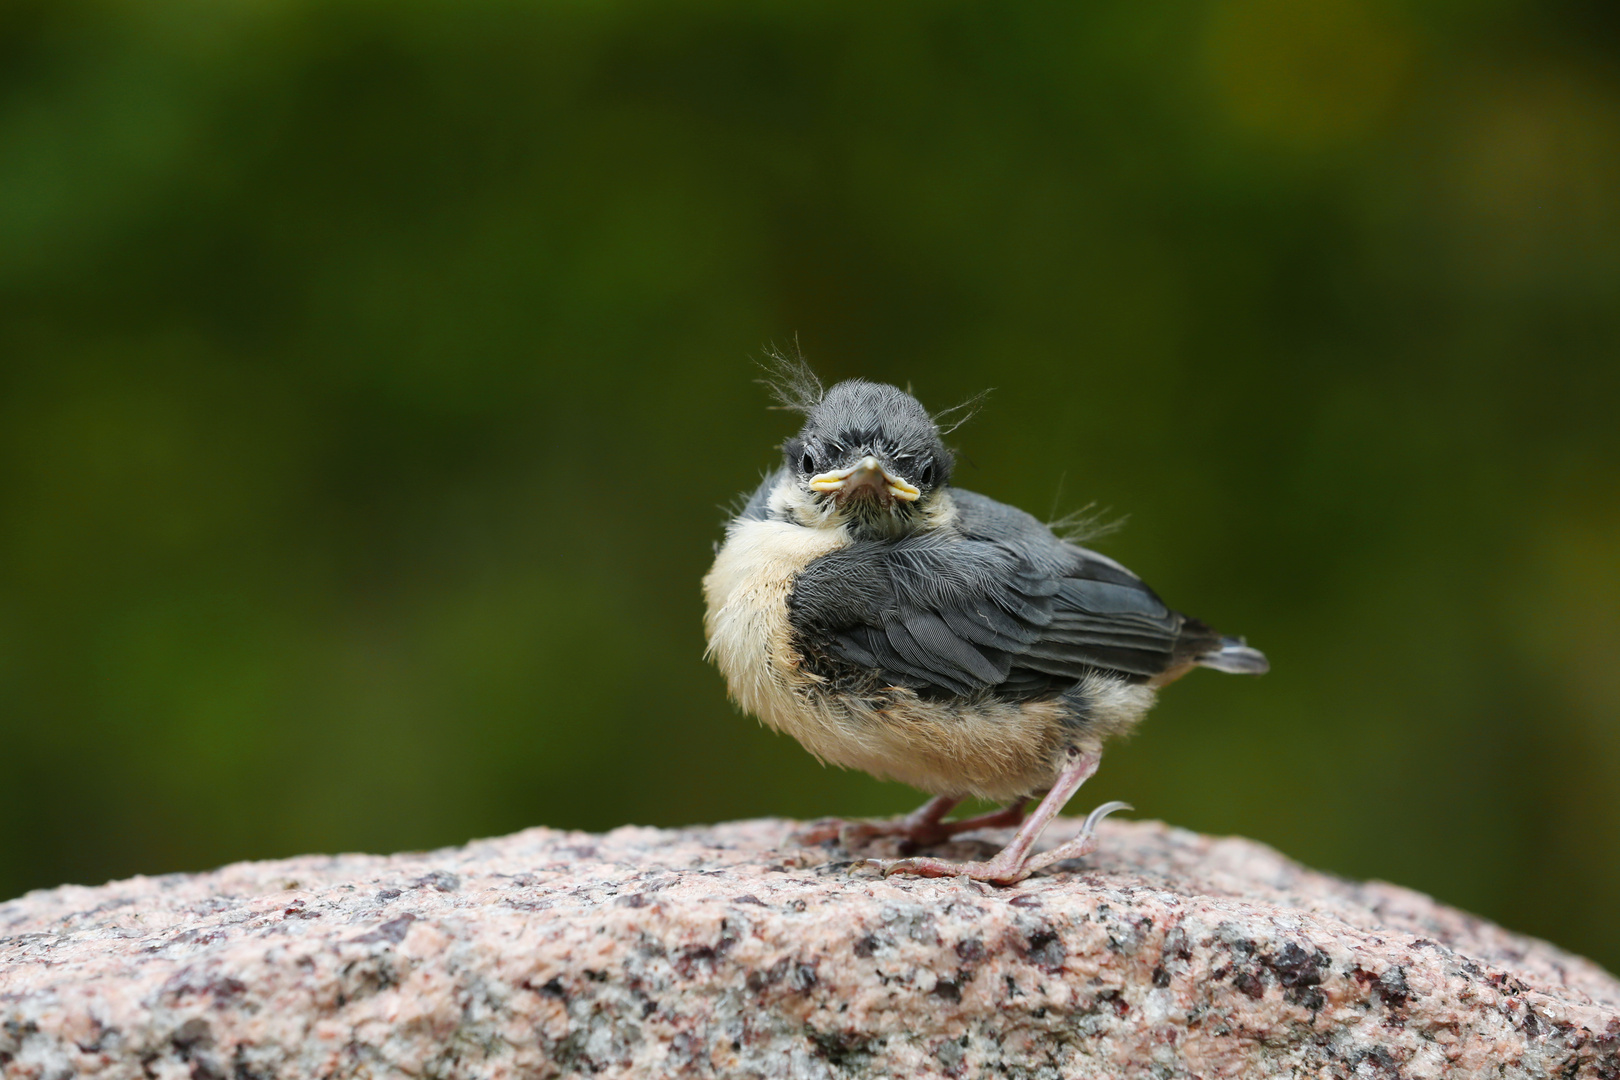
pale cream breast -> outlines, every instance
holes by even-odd
[[[791,716],[801,709],[792,687],[803,680],[798,656],[792,647],[787,602],[795,576],[814,560],[846,546],[851,540],[843,527],[811,528],[776,520],[739,520],[728,526],[727,537],[704,581],[708,653],[723,673],[734,701],[773,727],[791,732]]]

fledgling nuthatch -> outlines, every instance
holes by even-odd
[[[732,522],[704,583],[708,653],[724,673],[732,699],[773,728],[791,734],[820,760],[908,783],[936,796],[915,812],[896,821],[822,826],[804,839],[888,835],[925,845],[979,827],[1021,824],[1012,841],[990,861],[963,863],[913,857],[882,863],[883,871],[1013,883],[1046,866],[1093,851],[1095,824],[1125,803],[1107,803],[1091,812],[1077,838],[1033,857],[1030,852],[1043,829],[1098,766],[1102,742],[1135,726],[1154,702],[1156,690],[1198,665],[1232,673],[1264,673],[1269,665],[1262,653],[1166,606],[1145,583],[1112,559],[1067,542],[1028,513],[949,485],[953,462],[935,419],[906,391],[857,379],[826,389],[801,360],[778,358],[775,385],[783,404],[806,415],[804,426],[784,447],[784,464],[766,478]],[[1002,812],[946,822],[945,815],[968,795],[1010,803]],[[1045,793],[1026,819],[1025,804]]]

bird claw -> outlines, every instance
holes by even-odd
[[[1078,837],[1090,837],[1094,832],[1098,824],[1108,816],[1113,813],[1121,810],[1134,811],[1134,806],[1121,800],[1113,800],[1100,805],[1094,809],[1088,814],[1079,831]]]
[[[1048,851],[1019,858],[1008,855],[1009,848],[988,861],[963,863],[925,857],[916,857],[891,860],[863,860],[859,865],[876,867],[885,878],[897,873],[925,877],[961,877],[1002,885],[1016,884],[1035,872],[1060,862],[1090,854],[1096,847],[1095,828],[1110,813],[1133,807],[1124,802],[1112,801],[1096,807],[1083,822],[1075,837]]]
[[[1122,809],[1134,809],[1130,804],[1119,801],[1111,801],[1097,807],[1088,815],[1075,837],[1047,851],[1032,855],[1026,860],[1024,868],[1028,874],[1067,860],[1080,858],[1093,852],[1097,844],[1094,833],[1097,825],[1110,814]]]

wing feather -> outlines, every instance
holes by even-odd
[[[792,626],[813,653],[828,654],[902,686],[959,695],[985,689],[1018,696],[1060,691],[1100,668],[1145,681],[1186,659],[1185,630],[1205,628],[1168,608],[1147,585],[1113,560],[1059,540],[1027,514],[966,492],[956,493],[964,524],[960,532],[855,544],[814,561],[798,578],[788,603]]]

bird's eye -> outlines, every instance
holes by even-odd
[[[925,486],[933,484],[935,472],[935,468],[932,461],[928,461],[923,466],[919,473],[919,481]]]
[[[807,448],[802,455],[800,464],[803,471],[808,473],[813,471],[815,464],[814,456],[811,450]]]

